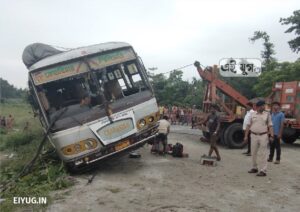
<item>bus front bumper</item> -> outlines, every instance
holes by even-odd
[[[119,150],[117,150],[109,152],[109,150],[101,151],[92,154],[82,158],[71,161],[65,163],[68,169],[73,172],[81,171],[85,171],[85,169],[89,169],[93,164],[99,164],[96,162],[104,161],[111,158],[115,157],[119,157],[130,152],[135,150],[141,147],[147,143],[155,139],[155,138],[158,134],[156,131],[155,134],[153,134],[147,137],[140,140],[137,140],[139,138],[129,138],[132,140],[136,140],[138,141],[132,143],[128,146]],[[107,148],[109,149],[113,149],[113,147],[111,148]]]

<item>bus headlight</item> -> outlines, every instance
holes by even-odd
[[[148,117],[148,122],[152,123],[154,121],[154,117],[153,116],[149,116],[151,117]]]
[[[61,151],[62,151],[64,155],[70,155],[77,154],[86,150],[88,150],[95,149],[97,146],[98,145],[96,140],[92,138],[88,138],[88,139],[80,141],[76,143],[68,145],[62,148]]]
[[[146,124],[146,121],[144,119],[140,119],[142,120],[139,120],[138,124],[139,128],[143,128]]]

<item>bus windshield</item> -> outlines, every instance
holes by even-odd
[[[37,86],[37,92],[42,105],[49,119],[52,120],[62,110],[67,107],[66,112],[59,118],[74,116],[77,114],[86,112],[94,108],[102,107],[106,101],[111,103],[135,94],[149,89],[147,80],[136,59],[131,61],[125,62],[110,66],[100,69],[74,76],[47,83]]]

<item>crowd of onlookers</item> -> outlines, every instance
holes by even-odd
[[[198,111],[195,105],[192,108],[188,107],[170,106],[166,106],[160,105],[162,106],[159,106],[160,117],[167,116],[169,117],[169,120],[172,125],[191,125],[193,129],[196,122],[196,115]]]

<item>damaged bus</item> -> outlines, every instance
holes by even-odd
[[[143,63],[129,43],[117,42],[110,42],[66,51],[59,51],[50,46],[43,44],[33,44],[26,47],[23,53],[23,60],[29,71],[29,90],[33,109],[39,115],[44,131],[48,133],[48,138],[69,170],[77,171],[115,155],[119,155],[137,149],[156,137],[157,131],[157,123],[159,116],[157,103]]]

